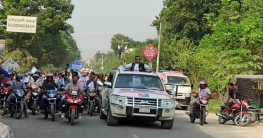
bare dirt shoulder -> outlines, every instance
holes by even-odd
[[[207,121],[209,124],[202,126],[199,125],[199,120],[196,120],[195,124],[192,125],[197,125],[200,129],[202,131],[214,137],[219,138],[262,138],[263,130],[263,123],[257,123],[259,122],[253,123],[245,127],[234,126],[233,123],[234,122],[229,121],[225,123],[227,124],[219,124],[218,121],[218,116],[212,113],[209,113],[207,117]],[[185,111],[180,110],[176,110],[176,116],[180,117],[189,118],[185,113]]]

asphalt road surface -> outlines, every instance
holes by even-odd
[[[44,119],[43,115],[38,113],[34,116],[29,113],[29,118],[25,118],[24,116],[20,119],[15,119],[8,116],[0,117],[0,121],[9,126],[13,131],[16,138],[85,138],[150,138],[212,138],[216,137],[221,138],[230,138],[239,137],[234,135],[235,132],[230,131],[236,129],[230,122],[230,125],[220,125],[214,120],[208,120],[209,124],[208,125],[200,126],[198,123],[199,119],[195,124],[190,123],[188,118],[185,114],[184,111],[176,110],[173,129],[169,130],[163,129],[160,126],[160,122],[146,122],[140,121],[124,120],[120,122],[119,126],[107,126],[106,121],[99,119],[99,114],[95,114],[91,117],[86,114],[84,114],[82,118],[77,120],[76,121],[74,126],[70,126],[66,119],[60,118],[60,114],[57,114],[55,122],[52,122],[50,116],[49,119]]]

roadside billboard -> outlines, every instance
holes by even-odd
[[[29,33],[36,33],[37,19],[37,17],[24,16],[20,16],[8,15],[7,18],[6,31],[10,32],[14,32]]]

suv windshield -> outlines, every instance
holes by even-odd
[[[157,76],[144,75],[138,74],[119,74],[116,81],[115,88],[133,88],[144,89],[159,90],[163,91],[164,90],[163,86],[161,82],[161,79]]]
[[[172,76],[167,76],[167,80],[169,84],[176,84],[190,86],[190,83],[188,78],[186,77]]]

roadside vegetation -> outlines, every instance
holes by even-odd
[[[4,0],[0,0],[0,21],[2,24],[6,24],[7,15],[29,16],[33,16],[37,17],[37,32],[34,34],[6,32],[4,27],[0,27],[0,39],[6,40],[6,51],[0,56],[4,61],[9,58],[13,58],[21,67],[16,71],[28,71],[32,68],[33,64],[37,69],[41,69],[45,71],[51,71],[60,67],[64,67],[66,63],[72,63],[76,59],[80,59],[80,52],[77,46],[75,41],[71,35],[74,32],[74,28],[69,24],[66,21],[71,18],[72,13],[74,9],[74,5],[71,4],[71,1],[63,0],[24,0],[16,1]]]
[[[180,70],[190,77],[191,82],[195,84],[195,89],[197,89],[199,80],[206,80],[212,92],[218,94],[218,98],[210,101],[209,110],[214,111],[218,111],[214,107],[219,107],[223,102],[227,91],[226,86],[228,82],[232,82],[235,74],[262,74],[263,50],[263,34],[262,30],[263,4],[263,0],[209,0],[205,1],[201,0],[194,1],[190,0],[164,0],[164,7],[160,13],[152,23],[153,25],[158,26],[161,21],[162,25],[162,35],[161,48],[160,69],[175,69]],[[111,43],[112,52],[106,53],[103,62],[107,66],[102,72],[107,74],[111,70],[121,65],[123,60],[117,58],[118,51],[117,46],[121,45],[121,41],[129,42],[128,48],[135,48],[135,51],[125,54],[128,62],[134,62],[134,55],[140,55],[141,50],[149,43],[157,48],[158,40],[156,39],[150,41],[138,42],[126,36],[119,34],[113,36]],[[91,65],[94,69],[98,71],[102,61],[100,53],[97,53]],[[154,66],[157,58],[153,58],[153,64]],[[149,63],[145,59],[141,62]]]

